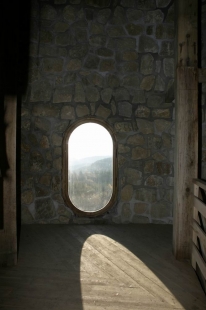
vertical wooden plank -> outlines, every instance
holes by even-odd
[[[16,96],[10,96],[5,96],[4,105],[5,111],[4,120],[6,129],[5,130],[5,144],[6,158],[8,167],[3,178],[3,228],[0,232],[0,265],[7,265],[5,266],[15,265],[17,261],[17,246],[16,207]]]
[[[176,134],[175,157],[175,180],[174,209],[173,247],[174,254],[177,259],[187,259],[191,257],[192,224],[193,210],[193,178],[197,178],[198,168],[198,80],[197,57],[197,26],[198,4],[198,0],[184,0],[180,1],[176,1],[177,31],[177,61],[176,84]]]

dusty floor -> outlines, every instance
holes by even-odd
[[[195,273],[189,263],[176,261],[172,254],[172,226],[168,225],[144,225],[95,225],[76,226],[62,225],[30,225],[22,227],[21,234],[18,266],[11,268],[0,268],[0,310],[18,309],[53,310],[98,310],[102,309],[121,310],[131,310],[135,309],[154,310],[179,309],[206,310],[206,297],[201,288]]]

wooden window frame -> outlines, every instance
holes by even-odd
[[[62,160],[62,190],[63,198],[67,207],[69,207],[75,214],[79,216],[90,217],[96,217],[102,215],[108,211],[108,210],[114,206],[117,196],[117,145],[116,138],[114,134],[113,130],[109,124],[102,120],[92,117],[88,117],[83,119],[76,121],[67,128],[64,135],[63,140],[63,146],[62,151],[63,149]],[[112,139],[113,143],[113,190],[112,195],[109,201],[106,206],[99,210],[95,211],[83,211],[77,208],[72,202],[69,197],[68,186],[69,172],[68,168],[69,158],[69,154],[68,147],[69,139],[72,133],[77,127],[87,123],[95,123],[104,127],[109,133]]]

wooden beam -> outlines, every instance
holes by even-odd
[[[204,203],[199,199],[195,197],[194,200],[194,206],[205,218],[206,216],[206,207],[205,203]]]
[[[5,149],[7,165],[6,166],[7,168],[3,176],[3,229],[0,230],[0,265],[8,266],[15,265],[17,261],[17,243],[16,210],[16,96],[5,96],[4,104],[5,112],[4,116],[5,130]]]
[[[195,245],[193,244],[192,250],[193,260],[194,262],[195,260],[198,265],[205,279],[206,279],[206,264],[204,260],[200,254],[199,251]]]
[[[181,1],[176,1],[177,31],[177,49],[176,96],[176,134],[175,157],[175,175],[174,214],[173,241],[173,251],[177,259],[187,259],[191,257],[192,224],[193,192],[193,178],[197,178],[198,164],[198,79],[197,56],[197,48],[198,44],[197,29],[198,0],[183,0]]]
[[[198,179],[193,179],[193,184],[195,184],[198,188],[201,187],[205,192],[206,190],[206,181],[205,181]],[[198,197],[198,195],[194,195],[197,197]]]

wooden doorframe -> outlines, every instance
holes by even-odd
[[[177,259],[188,259],[192,260],[192,236],[194,197],[193,180],[200,178],[198,171],[201,163],[198,163],[198,158],[200,154],[201,150],[198,146],[198,142],[199,138],[198,129],[201,124],[201,116],[198,116],[199,105],[198,90],[198,83],[206,83],[206,68],[198,68],[199,59],[198,58],[198,46],[201,46],[198,40],[198,20],[201,21],[201,16],[198,15],[201,2],[197,0],[183,0],[181,1],[175,0],[177,21],[176,22],[177,29],[176,44],[177,48],[176,53],[176,62],[177,66],[176,77],[176,134],[175,163],[174,219],[173,236],[173,246],[174,254]]]
[[[4,143],[5,149],[5,153],[3,165],[6,165],[3,174],[2,172],[3,184],[3,229],[0,229],[0,265],[7,266],[11,266],[17,264],[17,234],[16,211],[16,120],[17,98],[16,96],[8,96],[8,95],[4,97],[4,117],[5,139]]]

